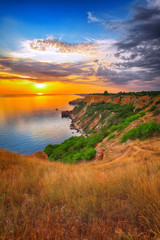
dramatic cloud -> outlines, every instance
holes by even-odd
[[[65,64],[45,63],[32,61],[28,61],[3,57],[0,58],[0,63],[3,69],[6,68],[10,70],[5,72],[0,72],[0,79],[8,79],[12,80],[13,79],[25,79],[35,81],[66,81],[70,82],[80,76],[82,80],[83,78],[87,80],[87,77],[94,75],[95,72],[91,64],[86,62],[82,62],[78,64],[69,63]],[[74,79],[69,78],[72,76],[76,76],[75,77]],[[26,76],[29,74],[31,76]]]
[[[116,62],[112,63],[112,71],[110,71],[104,66],[102,66],[98,69],[97,74],[105,77],[108,82],[108,78],[109,79],[117,84],[131,84],[135,81],[138,81],[136,85],[141,85],[144,87],[145,83],[154,89],[160,86],[160,23],[160,8],[157,1],[151,4],[151,3],[144,7],[134,7],[134,14],[131,20],[122,22],[121,27],[126,25],[126,37],[120,38],[122,39],[115,43],[115,47],[117,47],[117,51],[115,54]],[[120,27],[117,25],[117,29]]]
[[[19,50],[11,52],[10,55],[15,58],[24,58],[31,59],[36,61],[47,62],[65,63],[66,62],[74,62],[74,63],[82,61],[86,61],[90,58],[97,52],[98,46],[94,43],[88,42],[72,43],[68,43],[61,40],[53,37],[50,37],[46,39],[41,39],[27,40],[21,43],[21,46]]]
[[[114,62],[113,45],[117,41],[110,39],[99,40],[93,39],[86,39],[86,42],[76,43],[67,43],[53,37],[50,37],[46,39],[42,39],[28,40],[23,42],[20,50],[14,52],[10,52],[10,58],[1,57],[0,61],[1,69],[9,69],[6,71],[16,74],[22,74],[26,75],[28,74],[33,80],[33,76],[36,80],[34,81],[66,81],[79,82],[83,81],[83,83],[90,81],[92,76],[92,83],[100,84],[96,72],[100,64],[102,64],[108,67]]]
[[[160,7],[160,0],[147,0],[148,6],[151,7]]]
[[[29,81],[37,81],[52,82],[57,81],[61,82],[84,83],[96,84],[102,86],[118,87],[123,89],[138,90],[157,90],[160,86],[160,0],[148,0],[145,5],[136,6],[132,8],[132,17],[124,21],[116,19],[111,19],[111,16],[105,15],[109,20],[95,17],[93,12],[88,12],[88,19],[89,23],[98,23],[104,27],[104,31],[108,29],[116,34],[116,39],[108,38],[85,38],[85,42],[69,43],[59,38],[49,37],[46,39],[40,39],[26,40],[22,42],[18,50],[10,51],[8,54],[9,57],[0,57],[0,79],[20,80],[26,79]]]

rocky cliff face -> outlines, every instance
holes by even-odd
[[[107,121],[109,117],[107,113],[107,110],[99,111],[100,109],[100,104],[98,107],[98,103],[102,103],[102,102],[115,104],[122,105],[132,105],[134,108],[133,112],[137,110],[141,111],[143,110],[148,111],[148,109],[155,105],[156,102],[160,101],[160,96],[153,97],[151,96],[137,96],[131,95],[113,96],[97,95],[99,94],[95,95],[88,95],[83,99],[83,103],[86,104],[77,113],[72,115],[72,119],[76,124],[77,125],[84,130],[91,130],[95,128],[96,128],[95,131],[98,131]],[[93,104],[97,105],[97,110],[95,107],[95,112],[89,113],[89,109],[88,107],[93,105]],[[115,115],[114,111],[110,114]]]
[[[107,131],[109,131],[109,135],[103,139],[103,141],[98,144],[96,148],[97,152],[96,159],[101,160],[107,157],[107,159],[110,149],[118,153],[119,149],[122,154],[121,149],[125,148],[120,143],[122,136],[133,128],[135,128],[144,123],[155,122],[160,125],[160,96],[155,97],[146,95],[146,96],[123,95],[121,96],[111,95],[107,96],[106,95],[96,95],[89,95],[85,97],[83,101],[77,105],[73,111],[72,118],[76,126],[82,129],[84,133],[88,136],[95,133],[99,133],[103,128],[107,126]],[[124,123],[126,119],[134,116],[140,113],[144,113],[139,117],[132,121],[127,125],[121,131],[113,130],[111,133],[109,129],[113,126],[117,126]],[[127,151],[127,148],[124,150]],[[111,103],[110,105],[107,103]]]
[[[155,104],[156,101],[160,100],[160,96],[155,97],[149,96],[143,96],[125,95],[124,96],[122,95],[117,97],[115,96],[96,95],[95,95],[89,95],[84,98],[84,102],[87,102],[87,104],[102,102],[103,101],[107,103],[120,104],[120,105],[129,104],[133,104],[135,108],[141,108],[145,105],[146,105],[150,104],[148,103]]]

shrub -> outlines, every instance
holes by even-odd
[[[108,141],[115,137],[117,135],[113,134],[108,137]]]
[[[110,129],[110,133],[111,133],[117,130],[118,126],[117,125],[113,125]]]
[[[151,135],[155,132],[156,132],[160,133],[160,125],[157,125],[156,122],[151,122],[147,123],[144,123],[140,125],[136,128],[134,128],[129,131],[123,135],[121,139],[121,143],[122,143],[128,140],[129,139],[133,140],[137,138],[139,138],[143,140],[144,139]]]
[[[141,96],[145,96],[149,95],[147,96],[151,96],[155,97],[153,96],[158,96],[160,95],[160,91],[149,91],[135,92],[125,92],[113,93],[109,93],[106,91],[101,95],[109,95],[117,97],[119,96],[128,95]]]
[[[57,148],[59,145],[60,144],[56,144],[54,145],[50,144],[46,146],[44,150],[44,151],[48,156],[52,154],[53,150]]]
[[[156,101],[155,105],[156,103],[156,105],[160,103],[160,100],[157,100],[159,101]]]
[[[110,129],[110,133],[111,133],[117,130],[120,131],[126,128],[131,122],[136,120],[141,117],[145,115],[145,112],[140,112],[142,113],[139,113],[135,115],[128,117],[124,120],[124,122],[118,125],[113,125]]]
[[[50,153],[49,156],[49,160],[54,161],[58,161],[70,163],[74,163],[80,160],[84,160],[84,159],[88,160],[95,156],[96,152],[96,150],[92,147],[96,146],[97,143],[102,140],[102,134],[98,133],[100,134],[95,134],[90,137],[85,138],[84,136],[76,137],[72,137],[66,140],[60,144],[55,146],[50,144],[51,145],[46,146],[45,151],[49,149],[50,150],[46,153]]]
[[[80,112],[84,107],[84,105],[85,107],[87,103],[83,101],[82,101],[78,103],[74,109],[74,115]]]
[[[154,105],[150,107],[148,111],[152,111],[156,109],[156,105]]]
[[[156,116],[160,114],[160,110],[159,109],[155,109],[153,112],[153,116]]]
[[[96,153],[96,151],[94,148],[97,144],[98,143],[102,141],[108,134],[109,136],[108,127],[107,125],[101,129],[99,133],[92,134],[91,136],[85,138],[84,136],[75,137],[71,137],[60,144],[58,145],[52,145],[50,144],[46,146],[45,150],[46,152],[46,148],[50,150],[48,152],[49,160],[54,161],[59,161],[69,163],[76,163],[77,161],[84,160],[88,160],[94,157]]]
[[[101,115],[101,117],[99,123],[105,122],[103,121],[107,118],[108,125],[111,127],[113,125],[117,125],[124,121],[126,117],[128,117],[136,114],[135,110],[134,112],[134,107],[132,104],[126,105],[122,105],[110,103],[107,103],[103,101],[102,102],[94,103],[90,104],[87,108],[86,112],[82,118],[84,118],[84,116],[87,120],[87,122],[85,125],[84,131],[87,131],[90,124],[94,119],[95,118]]]
[[[104,95],[109,95],[108,91],[104,91]]]

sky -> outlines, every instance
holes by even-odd
[[[118,0],[114,1],[108,0],[79,0],[75,1],[69,0],[48,0],[42,1],[33,0],[21,1],[6,0],[1,2],[0,13],[0,94],[69,94],[82,93],[132,91],[155,90],[160,90],[160,0]]]

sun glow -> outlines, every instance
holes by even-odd
[[[36,83],[35,86],[36,88],[43,89],[47,86],[46,85],[45,83]]]

